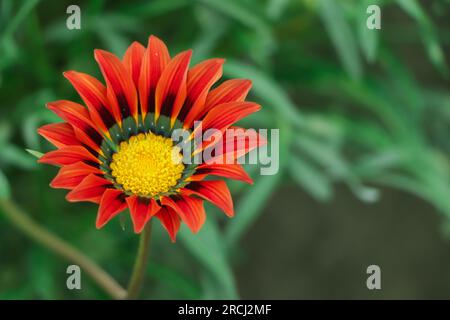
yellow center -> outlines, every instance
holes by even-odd
[[[128,141],[120,143],[119,149],[112,157],[112,161],[110,167],[112,171],[112,175],[115,179],[117,183],[121,184],[124,190],[143,196],[152,196],[169,191],[172,187],[176,186],[177,182],[181,178],[184,167],[179,147],[174,146],[171,139],[151,133],[141,134],[131,137]]]

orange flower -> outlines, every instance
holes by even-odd
[[[222,74],[223,59],[209,59],[189,68],[192,50],[185,51],[171,58],[165,45],[158,37],[150,36],[147,48],[136,41],[128,48],[122,60],[111,53],[96,49],[94,54],[106,82],[106,86],[92,76],[74,71],[64,73],[84,102],[85,106],[65,100],[48,103],[47,107],[65,122],[45,125],[38,129],[39,133],[58,148],[40,157],[39,162],[62,167],[50,186],[70,190],[66,197],[69,202],[86,201],[99,204],[96,227],[100,228],[124,209],[129,209],[135,232],[141,232],[146,223],[154,216],[159,219],[174,242],[181,220],[194,232],[198,232],[205,220],[203,200],[210,201],[231,217],[234,213],[231,195],[223,180],[204,180],[209,175],[234,179],[252,183],[251,179],[237,162],[222,164],[186,164],[180,160],[183,156],[181,149],[174,146],[171,136],[174,129],[181,129],[194,136],[194,121],[202,121],[203,130],[214,128],[220,130],[223,138],[217,143],[226,143],[225,131],[235,122],[260,109],[258,104],[243,101],[252,86],[249,80],[237,79],[229,80],[210,90]],[[247,143],[240,151],[233,145],[232,151],[227,144],[224,153],[241,156],[251,150]],[[204,151],[206,146],[201,144],[200,151]],[[266,143],[259,137],[258,144]]]

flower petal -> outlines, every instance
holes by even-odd
[[[181,109],[186,97],[186,82],[188,67],[192,53],[192,49],[181,53],[174,57],[168,64],[162,73],[157,85],[155,95],[155,123],[158,119],[160,114],[166,115],[171,117],[171,125],[173,125],[177,116]]]
[[[198,181],[200,180],[195,180],[197,176],[202,179],[207,175],[211,175],[218,176],[235,180],[239,180],[245,182],[249,184],[253,184],[253,181],[240,164],[201,164],[196,169],[196,174],[189,178],[190,181]]]
[[[213,181],[206,181],[192,182],[187,185],[188,186],[181,191],[183,192],[187,192],[187,194],[194,194],[203,198],[209,201],[224,211],[226,215],[230,217],[234,216],[233,203],[231,195],[229,190],[225,182],[220,180],[215,180]]]
[[[149,36],[148,45],[143,57],[139,81],[139,94],[142,116],[144,119],[148,112],[154,112],[155,108],[155,93],[157,84],[163,71],[170,60],[170,58],[168,50],[164,43],[158,38],[154,36]]]
[[[268,140],[253,129],[246,129],[234,126],[227,129],[221,140],[212,142],[206,141],[201,146],[204,150],[204,162],[208,164],[231,164],[235,163],[237,159],[245,155],[251,151],[266,144]]]
[[[47,103],[47,108],[54,112],[54,113],[67,122],[72,125],[76,137],[83,143],[99,153],[103,138],[91,120],[87,109],[81,105],[71,101],[63,100]]]
[[[59,149],[51,151],[43,155],[38,161],[40,163],[44,163],[58,166],[69,165],[81,161],[88,163],[99,163],[99,160],[89,152],[88,153],[87,149],[81,146],[67,146]]]
[[[176,235],[179,229],[180,225],[180,218],[176,212],[172,208],[165,206],[167,207],[163,207],[158,211],[155,216],[161,221],[161,223],[168,233],[173,243],[174,242],[176,241]]]
[[[178,117],[184,124],[184,128],[190,128],[195,120],[196,120],[203,109],[208,93],[211,87],[222,75],[222,67],[225,60],[223,59],[209,59],[198,64],[188,71],[187,78],[187,97],[182,109]]]
[[[205,104],[203,110],[199,116],[203,116],[205,114],[214,107],[220,104],[231,102],[239,102],[244,101],[252,85],[252,81],[245,79],[232,79],[224,82],[214,89],[210,91],[207,96]]]
[[[209,111],[203,120],[202,125],[202,130],[205,131],[211,128],[223,131],[236,122],[249,115],[260,110],[260,105],[252,102],[231,102],[218,105]]]
[[[111,182],[94,174],[90,174],[85,178],[81,181],[82,182],[66,195],[66,199],[70,202],[75,202],[86,201],[96,203],[100,203],[101,198],[103,194],[112,184]]]
[[[131,74],[127,70],[119,58],[109,52],[96,49],[94,53],[95,58],[98,63],[107,84],[107,97],[113,111],[114,116],[117,122],[121,124],[122,120],[131,115],[137,121],[138,110],[137,101],[137,94]]]
[[[133,223],[135,233],[140,233],[149,219],[159,211],[160,207],[154,199],[150,199],[139,197],[135,195],[125,198],[130,211],[131,218]]]
[[[114,217],[122,211],[127,208],[126,196],[121,190],[113,189],[107,189],[103,194],[98,211],[96,223],[96,228],[99,229],[101,228]]]
[[[206,217],[203,205],[203,200],[183,195],[177,195],[172,198],[170,197],[162,197],[160,203],[171,208],[176,212],[191,230],[193,233],[197,233],[200,229],[205,221]]]
[[[137,89],[138,87],[138,83],[140,75],[142,59],[145,51],[145,47],[141,44],[135,40],[129,47],[126,51],[123,58],[123,63],[128,73],[132,75],[132,78]]]
[[[107,133],[109,128],[115,124],[115,121],[106,96],[106,87],[99,81],[95,78],[87,74],[74,71],[68,71],[63,74],[70,82],[83,100],[87,107],[92,121],[103,133]]]
[[[97,168],[82,162],[77,162],[72,164],[64,166],[60,169],[58,173],[49,185],[54,188],[72,189],[81,183],[84,178],[90,174],[102,174],[101,170]]]
[[[76,137],[73,128],[70,124],[66,123],[55,123],[53,124],[48,124],[41,127],[37,130],[39,134],[51,143],[57,147],[60,148],[71,145],[80,145],[80,141]]]

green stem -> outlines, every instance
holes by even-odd
[[[142,232],[140,237],[138,250],[132,274],[129,282],[126,299],[136,299],[140,291],[144,275],[148,260],[150,249],[151,225],[151,221],[149,221]]]
[[[126,292],[107,272],[77,249],[72,246],[32,220],[32,219],[11,201],[6,199],[0,200],[0,207],[5,215],[15,226],[29,237],[52,251],[58,255],[79,266],[85,272],[102,288],[115,299],[122,299],[126,297]]]

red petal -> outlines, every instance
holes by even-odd
[[[216,88],[211,91],[207,96],[206,100],[205,105],[200,115],[201,116],[205,114],[214,107],[220,104],[231,102],[239,102],[244,101],[252,85],[252,81],[245,79],[233,79],[224,82]]]
[[[251,151],[267,143],[267,140],[253,129],[246,129],[238,127],[232,127],[227,129],[220,142],[212,141],[214,142],[205,141],[202,147],[205,149],[203,156],[204,156],[204,162],[208,164],[233,164],[239,158],[245,155]],[[215,145],[218,143],[222,145]],[[212,155],[210,159],[208,156]]]
[[[76,163],[62,167],[59,171],[55,178],[51,182],[50,186],[54,188],[72,189],[80,184],[83,179],[90,174],[102,174],[101,170],[97,168],[82,162],[76,162]]]
[[[86,105],[93,123],[103,132],[108,132],[108,128],[114,125],[115,121],[108,103],[106,96],[106,88],[102,83],[95,78],[87,74],[74,71],[68,71],[63,74],[71,83]]]
[[[210,59],[198,64],[188,71],[187,80],[187,95],[186,100],[178,118],[184,122],[184,128],[190,128],[195,120],[197,119],[204,106],[208,93],[211,87],[222,75],[222,66],[224,62],[224,59]]]
[[[196,168],[196,174],[188,179],[191,181],[199,181],[194,177],[198,175],[201,180],[207,175],[211,175],[223,177],[241,181],[245,182],[249,184],[253,184],[253,180],[250,177],[245,171],[240,164],[202,164]]]
[[[81,105],[67,100],[60,100],[46,104],[48,108],[65,121],[72,125],[75,135],[78,139],[81,142],[98,152],[100,148],[103,138],[91,120],[87,109]]]
[[[136,88],[138,88],[138,83],[140,75],[141,65],[145,49],[143,45],[135,41],[129,47],[126,51],[123,59],[123,63],[125,67],[129,74],[131,74]]]
[[[112,184],[111,182],[93,174],[91,174],[82,180],[82,182],[66,195],[66,199],[71,202],[87,201],[97,203],[99,203],[103,194]]]
[[[60,166],[73,164],[80,161],[99,163],[99,160],[95,157],[83,147],[79,146],[67,146],[61,148],[57,150],[51,151],[43,155],[38,161],[39,163],[43,163]]]
[[[59,148],[70,145],[80,145],[79,141],[76,137],[73,128],[70,124],[66,123],[56,123],[52,124],[48,124],[43,126],[38,129],[38,133],[54,145]]]
[[[163,207],[158,211],[155,216],[160,220],[163,226],[167,231],[173,243],[176,239],[176,235],[179,229],[180,225],[180,218],[176,212],[172,209],[169,207]]]
[[[154,199],[150,199],[139,197],[134,195],[127,198],[126,201],[128,205],[130,212],[131,217],[133,224],[135,233],[140,233],[150,218],[157,213],[160,207]]]
[[[182,191],[188,193],[188,194],[192,193],[201,197],[211,202],[224,211],[227,216],[232,217],[234,214],[232,197],[228,188],[224,181],[217,180],[215,181],[205,181],[193,182],[189,183],[187,187]]]
[[[127,203],[125,200],[125,194],[121,190],[113,189],[107,189],[103,194],[98,211],[96,223],[96,228],[100,229],[109,221],[115,216],[127,208]]]
[[[169,53],[164,43],[158,38],[154,36],[149,36],[148,45],[143,58],[139,81],[139,95],[141,107],[142,117],[145,118],[147,112],[154,112],[155,108],[155,92],[157,84],[162,72],[170,60]]]
[[[199,231],[205,221],[206,217],[203,205],[203,200],[183,195],[179,195],[172,198],[168,197],[161,197],[161,203],[166,206],[171,207],[181,218],[191,230],[191,231],[195,233]]]
[[[231,102],[218,105],[211,110],[210,110],[203,120],[202,125],[202,130],[205,131],[211,128],[214,128],[223,131],[236,122],[249,115],[260,110],[260,105],[252,102]]]
[[[215,129],[224,132],[233,124],[243,118],[251,114],[260,110],[260,105],[252,102],[233,102],[229,103],[221,104],[215,107],[206,115],[201,124],[201,126],[197,126],[191,136],[197,139],[198,135],[210,129]],[[194,152],[195,154],[209,146],[212,146],[221,141],[215,138],[214,132],[209,135],[203,135],[203,141]]]
[[[121,121],[131,115],[137,120],[138,111],[137,100],[137,94],[131,74],[126,69],[122,62],[116,56],[109,52],[98,49],[94,51],[95,58],[98,63],[107,84],[107,97],[112,107],[113,113],[116,120],[121,125]]]
[[[158,119],[160,114],[171,116],[171,124],[172,126],[186,98],[186,82],[188,67],[192,53],[192,49],[181,53],[174,57],[168,64],[162,73],[156,88],[155,99],[155,122]]]
[[[186,179],[186,181],[201,181],[205,179],[208,175],[209,174],[195,174]]]

